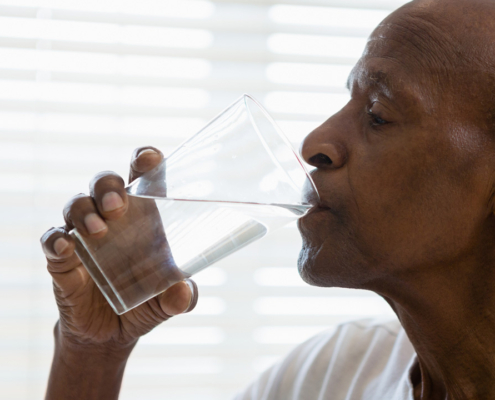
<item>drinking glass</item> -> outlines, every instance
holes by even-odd
[[[103,238],[96,239],[83,235],[75,229],[69,232],[76,242],[76,252],[99,288],[117,314],[122,314],[161,293],[174,284],[193,275],[270,232],[303,216],[312,206],[307,199],[319,199],[314,183],[297,154],[273,120],[258,102],[246,93],[170,154],[157,167],[140,177],[127,187],[129,206],[125,215],[117,221],[106,221],[109,230]]]

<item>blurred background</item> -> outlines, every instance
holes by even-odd
[[[167,153],[246,91],[263,103],[297,148],[305,135],[349,101],[345,85],[349,72],[363,50],[369,33],[388,13],[406,2],[399,0],[195,0],[0,0],[0,398],[8,400],[38,400],[44,395],[53,349],[52,331],[58,315],[38,238],[50,227],[63,224],[62,207],[71,196],[88,190],[89,179],[100,170],[114,170],[126,178],[132,149],[150,144]],[[129,361],[120,399],[228,399],[298,343],[324,329],[346,320],[392,314],[384,301],[370,292],[306,287],[297,274],[296,262],[301,242],[295,224],[270,235],[197,275],[201,296],[195,312],[174,319],[142,338]]]

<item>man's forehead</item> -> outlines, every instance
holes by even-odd
[[[430,21],[421,19],[411,10],[405,9],[392,14],[380,24],[370,37],[363,55],[349,77],[348,85],[349,89],[356,83],[361,87],[380,91],[389,97],[400,97],[423,101],[427,99],[431,102],[433,95],[439,91],[439,76],[444,75],[447,64],[449,45],[439,45],[446,42],[437,39],[443,37],[443,32],[436,32]]]
[[[425,95],[425,91],[420,79],[412,74],[400,64],[393,62],[389,60],[376,58],[368,59],[365,57],[358,62],[349,76],[347,84],[348,89],[352,91],[357,84],[359,90],[375,93],[379,93],[383,96],[393,99],[408,101],[423,101]]]
[[[473,94],[470,104],[479,106],[481,97],[486,96],[485,104],[493,104],[493,86],[495,71],[493,59],[495,52],[495,15],[495,0],[416,0],[391,14],[372,33],[362,57],[350,75],[348,83],[351,89],[355,87],[370,92],[380,92],[393,99],[405,98],[413,101],[429,114],[453,103],[460,103],[469,93]],[[457,96],[462,92],[466,96]]]
[[[452,36],[451,32],[441,22],[439,12],[427,12],[424,7],[415,6],[416,3],[411,3],[389,15],[374,31],[369,38],[362,58],[379,58],[386,59],[401,65],[403,70],[410,74],[427,77],[436,77],[455,67],[459,60],[459,44]]]

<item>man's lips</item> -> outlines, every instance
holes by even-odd
[[[303,197],[303,201],[307,204],[311,206],[312,206],[305,215],[308,215],[324,211],[327,211],[331,209],[321,198],[318,193],[314,192],[316,191],[310,190],[312,191],[308,191],[304,192]]]
[[[325,211],[332,211],[331,207],[321,198],[321,195],[318,191],[318,187],[324,187],[318,184],[320,175],[318,175],[318,171],[319,170],[315,169],[310,172],[311,180],[309,179],[306,180],[303,190],[303,201],[307,204],[312,206],[306,214],[305,216]]]
[[[324,206],[320,204],[315,205],[306,212],[306,214],[297,220],[297,224],[298,228],[301,232],[306,231],[311,231],[324,220],[327,220],[325,214],[318,215],[321,213],[328,212],[332,213],[332,210],[328,207]]]
[[[320,203],[315,205],[311,208],[309,210],[306,214],[305,217],[310,215],[313,214],[325,211],[331,211],[331,208]]]

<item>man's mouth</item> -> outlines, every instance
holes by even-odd
[[[310,174],[313,180],[312,182],[308,179],[306,183],[306,186],[303,191],[303,201],[308,205],[313,206],[305,213],[304,217],[324,211],[331,211],[331,207],[330,207],[321,199],[320,195],[317,190],[318,186],[314,180],[315,178],[315,171],[312,171]]]
[[[320,204],[317,205],[313,207],[314,211],[314,212],[318,212],[331,210],[330,206],[324,205],[320,203]]]
[[[331,211],[330,207],[325,206],[320,203],[319,204],[313,205],[313,207],[309,209],[305,216],[325,211]]]

